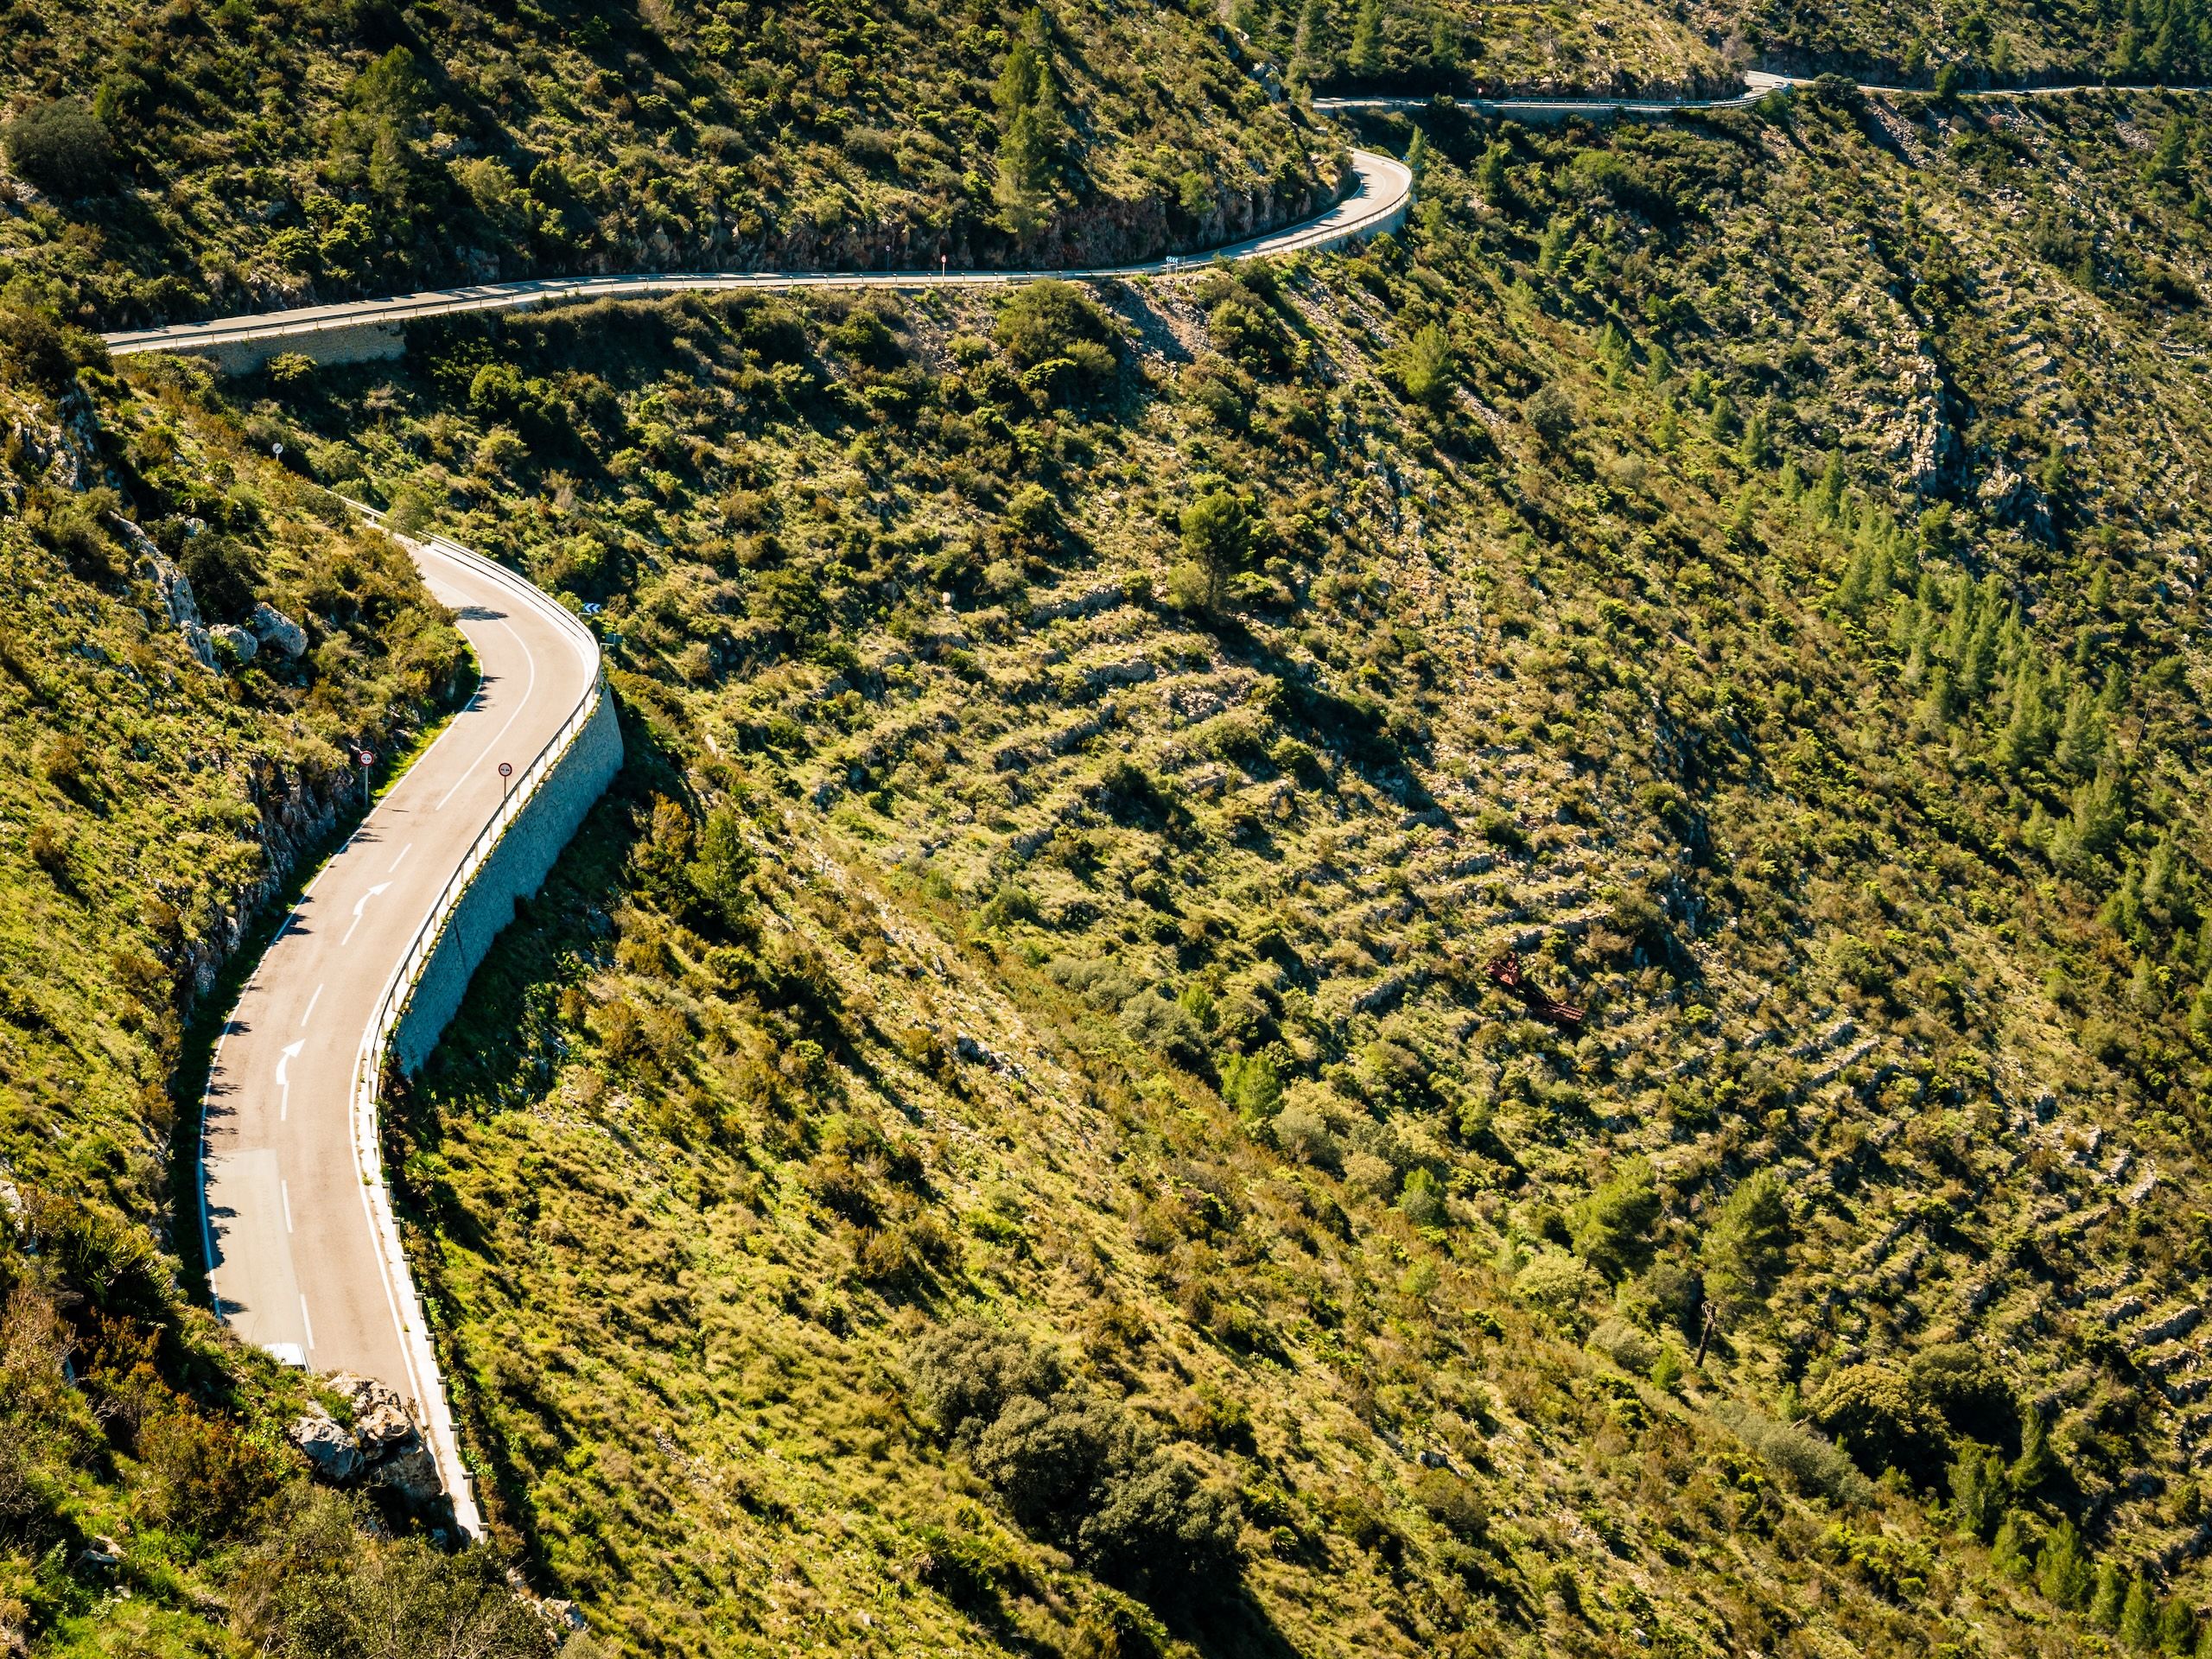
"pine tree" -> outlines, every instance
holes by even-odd
[[[1831,449],[1815,497],[1817,510],[1824,521],[1834,523],[1839,515],[1847,480],[1840,450]]]
[[[2140,0],[2128,0],[2119,39],[2109,63],[2111,72],[2120,78],[2132,78],[2139,74],[2143,67],[2145,20]]]
[[[993,95],[1002,121],[997,194],[1010,229],[1027,235],[1042,224],[1045,198],[1052,189],[1066,143],[1066,130],[1060,115],[1057,80],[1052,64],[1049,27],[1040,9],[1028,13],[1019,37],[1009,50]]]
[[[2157,1639],[2157,1606],[2146,1580],[2139,1572],[2133,1576],[2122,1608],[2118,1634],[2123,1644],[2139,1652],[2148,1652]]]
[[[2063,774],[2078,779],[2088,779],[2093,772],[2103,746],[2102,727],[2094,702],[2086,686],[2076,685],[2067,697],[2064,712],[2054,752],[2054,763]]]
[[[2096,1583],[2088,1615],[2092,1623],[2107,1632],[2117,1632],[2126,1591],[2126,1576],[2117,1564],[2108,1560],[2099,1564],[2096,1573]]]
[[[1440,77],[1455,77],[1460,69],[1462,60],[1462,46],[1458,29],[1449,18],[1440,17],[1434,25],[1430,43],[1430,60],[1433,70]]]
[[[2042,677],[2032,660],[2024,654],[2014,671],[2011,687],[2007,722],[1996,745],[1995,761],[2005,771],[2016,776],[2038,765],[2049,752],[2051,740],[2050,720],[2044,705]]]
[[[2037,1583],[2044,1595],[2056,1605],[2071,1611],[2087,1603],[2093,1591],[2093,1575],[2088,1560],[2082,1549],[2078,1533],[2070,1520],[2062,1520],[2047,1537],[2037,1564]]]
[[[1504,143],[1493,141],[1486,148],[1476,168],[1476,185],[1484,205],[1494,211],[1503,211],[1510,207],[1511,187],[1507,165],[1510,152]]]
[[[2006,1512],[1992,1544],[1992,1564],[1999,1573],[2024,1582],[2034,1571],[2031,1534],[2026,1522],[2018,1512]]]
[[[2197,1621],[2194,1610],[2180,1596],[2170,1596],[2164,1604],[2159,1613],[2157,1639],[2159,1651],[2173,1659],[2180,1659],[2191,1651],[2197,1639]]]
[[[2212,1037],[2212,980],[2200,984],[2190,1002],[2187,1020],[2190,1033],[2202,1041]]]
[[[2126,827],[2126,804],[2115,768],[2101,761],[2094,779],[2075,791],[2073,801],[2073,834],[2082,850],[2093,855],[2105,854],[2119,844]]]
[[[1758,1170],[1732,1191],[1701,1243],[1709,1286],[1719,1300],[1748,1303],[1761,1298],[1768,1283],[1781,1270],[1793,1230],[1783,1182],[1772,1170]]]
[[[1383,22],[1380,0],[1363,0],[1355,19],[1351,51],[1351,73],[1363,79],[1371,79],[1381,75],[1383,70]]]
[[[1953,1526],[1961,1535],[1984,1541],[1991,1537],[2001,1518],[2006,1491],[2003,1465],[1994,1452],[1968,1445],[1951,1467],[1949,1479],[1951,1496],[1950,1516]]]
[[[1300,16],[1297,53],[1300,78],[1305,79],[1325,79],[1334,73],[1338,46],[1326,0],[1308,0]]]
[[[2144,168],[2144,176],[2148,182],[2177,188],[2183,182],[2189,142],[2187,124],[2177,113],[2169,118],[2149,160]]]
[[[2040,1408],[2031,1407],[2022,1425],[2022,1449],[2010,1472],[2013,1493],[2023,1497],[2033,1495],[2054,1472],[2057,1463],[2049,1446],[2047,1425]]]

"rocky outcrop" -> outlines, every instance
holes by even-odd
[[[384,1383],[348,1373],[327,1378],[327,1387],[347,1402],[352,1420],[350,1429],[318,1405],[295,1421],[289,1436],[313,1465],[317,1478],[334,1486],[384,1489],[412,1512],[434,1512],[444,1496],[433,1456],[397,1391]]]
[[[353,1436],[318,1404],[294,1422],[288,1433],[294,1445],[307,1457],[318,1478],[334,1485],[347,1485],[358,1476],[364,1464],[360,1449]]]
[[[1976,490],[1977,503],[1985,515],[1994,522],[2011,526],[2046,543],[2052,539],[2053,529],[2049,505],[2044,494],[2022,475],[2000,461]]]
[[[134,520],[115,514],[113,523],[137,563],[138,573],[155,585],[172,625],[177,628],[195,659],[210,671],[218,667],[213,639],[201,620],[188,576]]]
[[[289,660],[296,660],[307,652],[308,642],[305,629],[283,612],[264,601],[257,605],[246,625],[260,645],[276,651]]]
[[[228,624],[220,624],[208,631],[211,642],[219,660],[236,664],[241,664],[252,661],[258,652],[259,643],[255,635],[242,627]]]

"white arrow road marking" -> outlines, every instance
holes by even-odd
[[[302,1039],[286,1046],[280,1052],[280,1058],[276,1075],[276,1082],[280,1090],[280,1122],[287,1121],[289,1110],[289,1084],[288,1071],[289,1059],[298,1056],[305,1046]]]
[[[353,912],[353,921],[346,933],[340,940],[341,948],[348,943],[359,925],[368,902],[388,889],[391,883],[387,882],[370,887],[357,902]]]
[[[323,986],[319,982],[302,1018],[298,1028],[302,1029],[306,1028],[318,1002]]]

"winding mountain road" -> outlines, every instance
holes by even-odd
[[[574,721],[598,683],[597,644],[563,607],[518,577],[441,538],[404,543],[432,593],[451,607],[482,669],[477,692],[312,881],[256,967],[218,1041],[206,1093],[200,1154],[203,1243],[215,1310],[244,1339],[294,1363],[372,1377],[397,1389],[422,1428],[462,1530],[480,1529],[419,1300],[397,1238],[381,1172],[374,1087],[395,989],[503,800],[502,760],[519,769]],[[679,289],[1012,283],[1046,272],[925,273],[655,276],[498,284],[109,336],[115,354],[199,350],[454,313],[564,300],[645,296]],[[1398,223],[1411,194],[1411,174],[1387,156],[1356,154],[1357,189],[1327,212],[1300,226],[1219,251],[1223,257],[1277,255],[1335,245]],[[1061,274],[1108,277],[1169,271],[1182,261]]]
[[[377,328],[442,315],[524,308],[557,302],[649,297],[677,292],[859,289],[917,290],[944,287],[1007,286],[1048,278],[1113,279],[1160,275],[1206,261],[1278,256],[1331,248],[1401,224],[1412,193],[1413,177],[1404,164],[1385,155],[1352,151],[1353,189],[1327,211],[1298,225],[1199,254],[1116,266],[1059,270],[928,270],[875,272],[660,272],[571,278],[549,277],[430,290],[402,296],[116,333],[103,336],[111,355],[153,353],[214,353],[289,340],[311,350],[315,337]]]
[[[522,771],[596,687],[599,651],[587,631],[529,583],[447,543],[406,543],[431,593],[453,609],[482,672],[476,693],[315,878],[264,953],[219,1039],[206,1094],[201,1148],[203,1240],[215,1309],[245,1340],[322,1372],[352,1371],[397,1388],[424,1432],[464,1529],[476,1528],[417,1299],[385,1205],[372,1095],[364,1091],[365,1066],[381,1063],[368,1040],[401,963],[503,798],[502,760]]]

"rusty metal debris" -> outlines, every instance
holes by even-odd
[[[1567,1030],[1580,1028],[1587,1010],[1554,998],[1527,979],[1517,951],[1509,950],[1484,963],[1484,973],[1497,985],[1517,997],[1533,1015]]]

